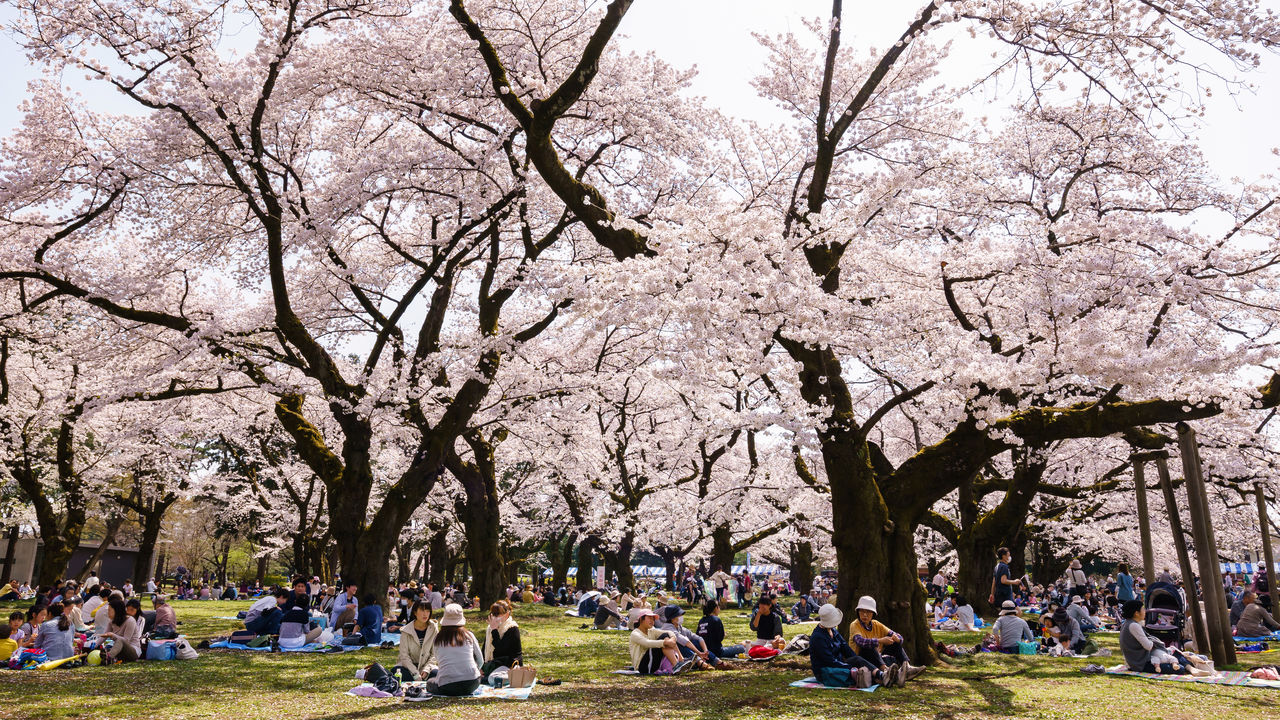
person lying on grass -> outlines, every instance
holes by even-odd
[[[637,617],[635,629],[629,635],[629,649],[633,669],[643,675],[665,675],[676,674],[682,671],[689,665],[691,661],[681,659],[676,640],[671,634],[659,631],[653,626],[658,616],[651,610],[641,609]]]
[[[1213,673],[1195,668],[1188,657],[1179,650],[1169,648],[1160,640],[1148,634],[1143,626],[1145,615],[1145,608],[1142,601],[1134,599],[1123,604],[1121,611],[1125,619],[1121,626],[1120,637],[1120,645],[1126,664],[1131,671],[1150,673],[1207,676]]]
[[[1033,634],[1027,622],[1018,616],[1017,608],[1013,600],[1006,600],[1002,604],[999,616],[993,625],[992,632],[998,643],[1000,652],[1008,654],[1017,654],[1019,650],[1019,641],[1033,641]]]
[[[860,656],[887,673],[885,684],[898,684],[914,678],[924,672],[924,666],[912,666],[905,651],[902,636],[887,627],[875,619],[877,612],[876,600],[869,596],[862,596],[857,606],[858,619],[851,625],[851,634]],[[905,673],[905,680],[897,680],[898,673]]]
[[[832,604],[824,604],[818,611],[818,626],[810,635],[810,659],[814,677],[825,686],[867,688],[874,684],[889,686],[905,684],[906,675],[897,671],[897,664],[892,674],[877,667],[854,651],[837,629],[843,618],[842,612]]]

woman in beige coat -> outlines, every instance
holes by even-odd
[[[412,606],[410,612],[412,622],[402,627],[400,631],[401,636],[397,665],[406,669],[414,680],[427,680],[436,668],[437,662],[434,654],[435,640],[439,629],[437,624],[432,618],[432,607],[429,599],[424,600],[420,597]]]

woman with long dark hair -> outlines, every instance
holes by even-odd
[[[64,612],[64,605],[60,603],[54,603],[47,608],[48,618],[39,627],[36,641],[34,645],[35,649],[43,649],[50,661],[68,658],[74,655],[73,644],[75,631],[69,619]]]
[[[480,666],[483,662],[482,650],[475,636],[467,629],[462,607],[456,603],[445,606],[439,630],[434,642],[434,653],[438,663],[437,675],[428,681],[427,689],[432,695],[453,696],[471,695],[479,687],[481,680]]]
[[[138,660],[141,655],[141,646],[132,644],[140,635],[137,624],[134,619],[127,614],[124,601],[119,597],[113,596],[108,601],[108,627],[101,637],[113,639],[113,645],[107,654],[110,659],[117,662],[129,662]]]

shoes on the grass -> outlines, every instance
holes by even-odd
[[[688,668],[689,668],[692,663],[692,659],[687,658],[678,662],[672,669],[672,674],[676,675],[681,673]]]
[[[905,667],[905,680],[912,680],[918,677],[925,672],[926,667],[922,666],[913,666],[908,663]]]
[[[1081,669],[1081,672],[1089,674],[1101,674],[1105,673],[1105,667],[1096,663],[1089,663]]]

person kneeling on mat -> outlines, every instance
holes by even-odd
[[[908,680],[912,679],[924,672],[925,668],[911,665],[905,652],[902,636],[887,627],[875,619],[877,612],[876,600],[869,596],[862,596],[857,606],[857,618],[851,627],[851,635],[857,647],[859,655],[886,673],[885,684],[901,686]]]
[[[825,686],[867,688],[875,684],[892,685],[887,673],[881,670],[854,651],[837,629],[843,618],[842,612],[832,604],[825,604],[818,609],[818,627],[810,635],[810,659],[814,677]],[[895,674],[894,679],[900,677]]]

